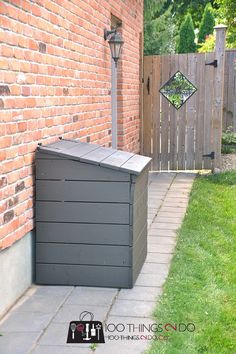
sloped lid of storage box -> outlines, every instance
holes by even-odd
[[[94,164],[104,167],[114,169],[133,174],[139,175],[142,171],[150,162],[151,158],[124,151],[116,150],[109,148],[102,147],[98,145],[82,142],[78,140],[66,140],[62,139],[57,142],[48,145],[42,146],[38,146],[38,151],[47,154],[51,154],[65,158],[82,162]]]

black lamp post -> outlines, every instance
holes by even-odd
[[[110,30],[106,30],[105,28],[104,33],[104,39],[108,41],[110,48],[112,58],[114,62],[113,61],[112,68],[112,75],[111,82],[112,80],[111,91],[111,101],[112,121],[112,148],[117,149],[117,63],[119,59],[121,52],[121,48],[124,42],[123,41],[120,34],[118,33],[116,29]]]

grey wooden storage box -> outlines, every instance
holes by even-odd
[[[36,153],[36,283],[41,284],[76,285],[109,287],[132,288],[146,257],[147,249],[147,199],[148,167],[150,158],[77,141],[67,140],[61,140],[55,143],[45,146],[39,146]]]

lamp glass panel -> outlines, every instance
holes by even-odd
[[[115,56],[115,43],[110,41],[109,44],[111,52],[112,57],[114,58]]]
[[[115,48],[115,57],[118,58],[120,57],[120,53],[122,44],[120,43],[116,43]]]

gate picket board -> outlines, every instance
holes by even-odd
[[[216,53],[190,53],[188,54],[180,54],[144,57],[144,111],[143,150],[144,154],[153,157],[152,170],[180,170],[209,169],[213,166],[210,157],[203,157],[204,154],[209,154],[216,148],[219,154],[219,148],[221,141],[221,135],[219,132],[219,118],[221,113],[217,111],[217,123],[214,117],[216,114],[217,105],[223,105],[223,97],[219,97],[219,89],[215,86],[219,84],[219,79],[224,73],[224,69],[205,64],[211,63],[216,57]],[[159,92],[160,88],[179,70],[197,89],[197,90],[178,110]],[[217,157],[215,164],[219,163],[220,156]],[[147,83],[149,83],[149,92],[148,90]]]
[[[160,111],[161,116],[160,121],[161,119],[161,137],[160,135],[161,143],[161,154],[160,158],[161,162],[161,169],[163,170],[168,169],[168,154],[169,132],[169,102],[161,96],[160,97],[160,93],[158,91],[159,97],[160,98],[161,97],[161,113]],[[168,55],[166,56],[161,56],[161,84],[160,86],[161,88],[170,77],[170,57],[172,57]],[[145,112],[145,108],[144,111]]]
[[[175,106],[170,105],[170,136],[169,149],[169,153],[170,169],[172,170],[176,170],[177,168],[177,131],[178,111],[173,107]],[[171,56],[170,67],[170,77],[171,77],[175,74],[178,69],[178,61],[179,57],[176,53],[176,55]]]
[[[214,67],[210,66],[206,66],[205,75],[205,88],[204,111],[204,122],[203,133],[204,135],[203,154],[207,154],[211,152],[213,147],[212,144],[213,137],[212,136],[212,116],[213,110],[214,88]],[[213,61],[215,57],[214,53],[206,53],[205,58],[205,63],[209,63]],[[203,159],[204,163],[204,168],[210,168],[211,166],[211,162],[208,157]]]
[[[196,87],[198,87],[199,93],[197,97],[196,114],[196,136],[195,163],[195,168],[198,169],[202,169],[203,167],[203,163],[202,159],[203,153],[203,145],[204,113],[205,91],[205,70],[202,70],[205,64],[205,54],[200,54],[195,58],[197,58],[197,62],[196,83]]]
[[[231,126],[233,127],[233,131],[236,132],[236,50],[231,48],[230,50],[226,50],[225,55],[225,71],[224,78],[225,76],[224,91],[224,95],[223,116],[223,120],[222,125],[224,130]]]
[[[143,107],[144,117],[148,117],[143,119],[143,125],[143,154],[147,156],[151,156],[152,152],[151,151],[151,144],[152,138],[151,134],[152,128],[152,104],[151,87],[150,82],[152,75],[153,60],[152,56],[149,56],[144,58],[144,81],[145,85],[144,86],[145,88],[143,98]],[[149,91],[148,88],[148,84],[149,86]]]
[[[160,133],[160,101],[158,98],[160,86],[160,77],[161,71],[160,62],[160,58],[159,56],[155,56],[154,58],[153,56],[153,78],[152,87],[153,97],[152,95],[153,101],[152,113],[153,115],[152,119],[153,123],[153,151],[157,152],[153,155],[153,170],[159,170],[160,168],[160,158],[159,160],[160,152],[160,143],[159,139]]]
[[[185,104],[179,109],[179,113],[178,140],[178,167],[181,171],[185,169],[185,139],[186,131],[185,133],[186,119],[186,106]],[[188,61],[188,57],[187,54],[182,54],[179,58],[179,71],[183,73],[186,77],[188,68],[187,65]]]

